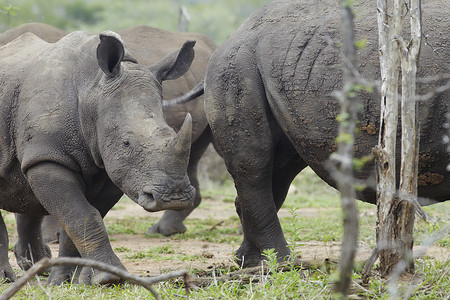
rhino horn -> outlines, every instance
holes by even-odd
[[[186,166],[189,159],[190,151],[191,147],[192,129],[192,118],[189,112],[186,116],[182,126],[178,132],[169,145],[169,149],[171,149],[177,158],[181,159],[186,162]]]

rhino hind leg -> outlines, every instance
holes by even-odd
[[[78,268],[75,266],[54,266],[48,279],[48,283],[52,285],[59,285],[68,282],[77,282],[78,278],[79,272],[77,273]],[[79,253],[72,241],[64,230],[61,229],[59,236],[59,257],[80,257]]]
[[[274,158],[274,153],[278,150],[280,139],[279,134],[280,130],[273,121],[274,117],[268,107],[264,87],[257,70],[250,64],[247,70],[246,78],[240,78],[240,74],[227,74],[226,78],[231,78],[232,82],[208,82],[209,89],[205,91],[205,109],[212,131],[214,138],[218,143],[219,150],[223,155],[227,168],[234,181],[237,192],[235,206],[241,221],[244,237],[242,244],[235,254],[237,260],[242,262],[242,267],[249,267],[257,265],[262,258],[263,250],[274,248],[280,261],[290,254],[277,214],[280,204],[284,201],[284,197],[274,198],[273,179],[272,173],[277,162]],[[281,195],[286,193],[276,192]],[[212,68],[217,66],[213,63]]]
[[[59,231],[62,229],[56,217],[48,215],[49,216],[44,216],[41,227],[42,229],[42,234],[43,238],[46,243],[58,243],[59,239]]]
[[[185,210],[178,211],[170,210],[165,211],[162,218],[155,224],[147,229],[146,235],[147,237],[152,234],[158,233],[167,236],[179,233],[183,233],[187,230],[183,223],[186,218],[194,209],[200,205],[201,201],[201,196],[197,174],[198,172],[198,165],[199,161],[206,150],[211,140],[211,132],[209,127],[207,127],[200,137],[192,144],[188,168],[187,169],[188,174],[191,184],[196,190],[196,194],[194,200],[194,204],[192,208]]]
[[[9,242],[7,230],[3,218],[0,213],[0,282],[15,282],[15,274],[9,262],[8,255],[8,248]]]
[[[20,214],[15,214],[18,236],[18,240],[14,247],[14,253],[19,267],[24,270],[28,270],[36,262],[46,257],[51,258],[51,251],[44,241],[41,230],[41,224],[43,217],[41,216],[32,216]],[[44,270],[41,274],[48,273],[49,270]]]

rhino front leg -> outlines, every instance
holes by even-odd
[[[9,242],[7,230],[2,216],[0,212],[0,281],[5,281],[14,282],[15,280],[15,274],[9,262],[8,256],[8,252]]]
[[[21,269],[27,270],[36,262],[46,257],[51,257],[51,251],[44,241],[42,235],[41,228],[42,216],[30,216],[16,213],[15,215],[18,235],[18,240],[14,247],[14,253],[18,264]],[[49,272],[47,270],[42,273]]]
[[[185,210],[178,211],[170,210],[166,210],[162,218],[154,225],[148,228],[146,235],[149,236],[150,234],[159,233],[165,236],[169,236],[178,233],[183,233],[187,230],[183,223],[186,218],[194,209],[200,205],[202,197],[201,196],[198,178],[198,163],[205,152],[211,140],[211,132],[208,126],[200,137],[192,144],[189,162],[187,170],[191,184],[196,190],[196,194],[194,200],[194,204],[192,208]]]
[[[96,185],[103,185],[103,187],[99,193],[92,202],[92,204],[99,212],[103,219],[109,210],[118,202],[123,193],[123,192],[114,185],[108,178],[106,181],[100,180]],[[92,276],[95,274],[91,268],[78,268],[74,266],[61,266],[52,273],[50,279],[48,280],[56,284],[70,281],[88,284],[92,281]],[[59,257],[80,257],[80,254],[72,241],[64,230],[60,230],[59,235]]]
[[[34,193],[46,210],[52,215],[56,216],[58,220],[82,257],[95,260],[125,269],[119,259],[114,253],[110,244],[102,218],[98,210],[89,203],[85,196],[85,185],[81,175],[74,172],[61,165],[54,163],[46,162],[30,167],[27,172],[27,178]],[[112,284],[121,282],[119,278],[108,273],[96,271],[92,277],[90,283],[107,284]],[[60,284],[59,276],[55,276],[51,274],[49,284]],[[52,274],[58,272],[57,269],[53,269]]]

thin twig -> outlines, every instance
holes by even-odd
[[[63,257],[54,259],[44,258],[39,261],[35,264],[21,277],[13,284],[0,296],[0,300],[6,300],[12,297],[17,292],[33,277],[40,272],[51,267],[65,265],[63,266],[71,265],[89,267],[118,276],[121,279],[142,286],[151,292],[156,299],[161,299],[157,292],[151,287],[152,284],[174,278],[182,276],[186,279],[187,273],[185,270],[161,275],[148,278],[139,277],[131,274],[124,270],[98,261],[89,260],[87,259]]]
[[[362,275],[362,279],[363,283],[368,283],[369,280],[371,275],[371,271],[376,260],[377,260],[378,256],[378,249],[379,248],[375,247],[372,252],[372,253],[370,257],[366,263],[363,269]]]
[[[210,232],[223,224],[224,224],[224,220],[221,221],[217,223],[208,230]]]

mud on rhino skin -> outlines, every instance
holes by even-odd
[[[284,201],[291,181],[305,166],[309,166],[325,181],[335,188],[336,184],[324,164],[336,147],[335,138],[339,129],[336,118],[340,110],[339,102],[332,96],[332,91],[342,88],[342,74],[339,49],[335,45],[340,44],[340,19],[338,2],[329,0],[313,1],[280,0],[268,4],[254,14],[215,51],[208,65],[205,83],[205,111],[213,134],[237,189],[236,208],[243,226],[244,240],[235,255],[245,266],[257,265],[261,259],[263,250],[274,248],[280,260],[289,254],[277,214]],[[446,91],[419,105],[421,128],[420,144],[419,195],[421,204],[450,200],[450,173],[446,169],[450,159],[442,140],[445,133],[445,114],[449,111],[450,91]],[[427,44],[423,40],[418,77],[430,77],[450,73],[450,9],[439,0],[423,2],[423,31],[427,38]],[[365,0],[355,4],[356,40],[367,39],[366,47],[358,50],[358,68],[364,78],[374,80],[379,78],[379,70],[376,10],[372,1]],[[359,158],[369,154],[378,141],[380,96],[376,93],[359,93],[362,110],[358,117],[361,130],[355,137],[355,155]],[[369,186],[358,194],[358,199],[375,203],[375,192],[370,180],[374,176],[372,164],[368,164],[355,175]],[[441,80],[432,83],[418,84],[418,94],[425,94],[446,83]]]

